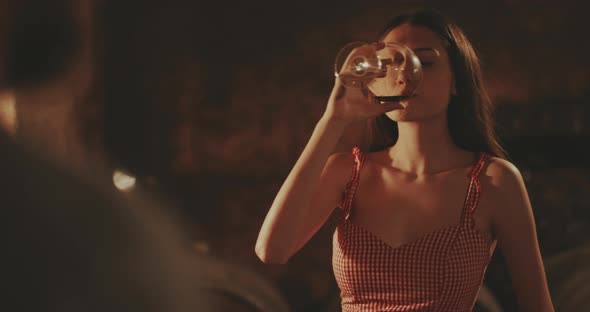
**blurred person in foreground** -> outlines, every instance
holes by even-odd
[[[112,185],[105,185],[90,177],[84,177],[48,160],[44,156],[31,153],[25,145],[15,141],[5,129],[0,128],[0,206],[2,210],[2,306],[14,311],[193,311],[207,307],[199,296],[196,271],[198,264],[190,251],[190,243],[185,238],[178,223],[154,204],[138,196],[116,192]],[[54,77],[68,68],[70,58],[77,53],[78,32],[68,12],[68,1],[12,1],[0,0],[0,91],[11,90],[24,86],[39,85],[50,82]],[[49,33],[56,37],[44,38]],[[23,46],[36,48],[23,50]],[[49,32],[45,27],[53,27]]]

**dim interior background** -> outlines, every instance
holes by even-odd
[[[92,171],[99,162],[136,178],[136,188],[166,203],[172,213],[180,215],[189,225],[196,252],[252,273],[241,282],[244,288],[254,287],[253,277],[270,282],[294,311],[338,311],[339,295],[331,267],[331,236],[336,225],[333,217],[287,265],[265,265],[254,255],[254,244],[263,219],[275,195],[305,145],[323,110],[333,83],[332,62],[340,47],[353,40],[371,41],[388,20],[404,9],[428,3],[424,1],[291,1],[143,1],[85,0],[45,2],[28,1],[31,5],[19,16],[13,42],[18,48],[14,58],[42,59],[46,53],[63,53],[70,64],[50,83],[24,86],[0,93],[1,122],[19,140],[78,171]],[[497,129],[508,152],[524,176],[535,214],[540,245],[544,259],[553,299],[559,311],[589,303],[590,293],[589,241],[590,237],[590,159],[586,148],[590,134],[590,41],[586,35],[587,5],[581,1],[504,1],[450,1],[434,6],[461,25],[481,56],[487,85],[497,109]],[[515,299],[498,249],[487,271],[485,285],[507,312],[515,309]],[[31,63],[28,68],[10,68],[15,78],[23,71],[37,70],[40,77],[53,69]],[[38,40],[55,40],[55,50],[39,51],[36,47]],[[71,16],[71,23],[55,23],[55,15]],[[341,142],[340,149],[349,149],[351,142]]]

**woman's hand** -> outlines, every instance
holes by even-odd
[[[348,87],[344,86],[340,78],[336,76],[335,84],[329,98],[324,116],[328,118],[340,120],[346,124],[380,115],[397,108],[403,108],[398,102],[381,103],[376,100],[374,94],[364,86],[356,87]]]

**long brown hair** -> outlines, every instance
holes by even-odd
[[[379,40],[383,39],[392,29],[403,24],[426,27],[442,38],[446,45],[451,67],[454,74],[456,91],[457,95],[452,96],[448,106],[448,126],[451,137],[454,143],[461,148],[475,152],[485,152],[498,157],[507,158],[506,152],[501,146],[494,128],[493,105],[485,88],[479,59],[472,45],[463,32],[459,27],[441,14],[433,10],[423,9],[400,15],[391,20],[379,34]],[[368,141],[364,147],[368,152],[381,150],[395,144],[398,138],[397,122],[393,121],[383,113],[382,115],[367,120]]]

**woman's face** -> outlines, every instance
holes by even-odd
[[[423,75],[422,80],[415,92],[415,96],[400,102],[401,107],[387,113],[387,116],[394,121],[416,121],[428,119],[446,113],[451,94],[455,94],[454,85],[454,80],[446,48],[441,38],[428,28],[420,26],[415,26],[408,24],[403,24],[393,29],[383,38],[383,42],[396,42],[401,43],[413,50],[422,63],[422,67]],[[404,84],[403,80],[397,83]]]

